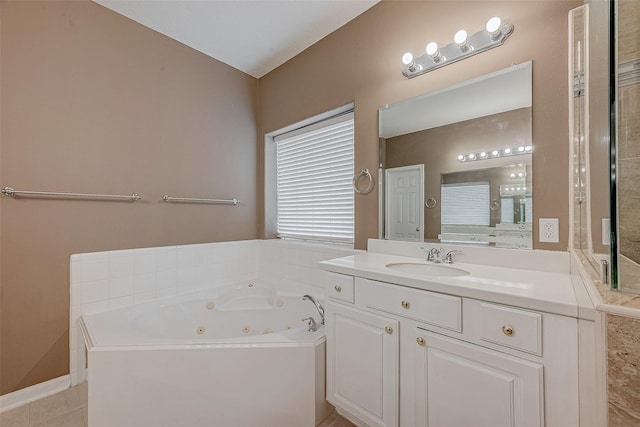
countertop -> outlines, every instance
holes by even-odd
[[[359,254],[320,262],[320,266],[323,270],[420,289],[504,304],[561,315],[591,319],[595,317],[595,309],[588,299],[577,297],[576,293],[586,292],[582,283],[577,283],[568,272],[553,272],[466,263],[442,264],[436,265],[449,266],[468,271],[470,275],[451,277],[435,277],[403,272],[386,267],[390,263],[428,263],[422,258],[418,258],[371,252]]]

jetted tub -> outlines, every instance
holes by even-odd
[[[325,397],[325,340],[323,327],[312,333],[301,319],[313,316],[320,325],[320,318],[314,305],[297,295],[283,294],[267,284],[256,282],[222,287],[185,295],[172,299],[82,316],[80,325],[88,351],[89,427],[145,427],[206,426],[225,427],[316,426],[328,415]]]

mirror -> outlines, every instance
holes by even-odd
[[[383,217],[381,235],[386,239],[473,244],[513,248],[532,248],[532,123],[532,65],[531,61],[456,85],[383,107],[379,111],[380,163],[384,192],[380,198],[379,214]]]

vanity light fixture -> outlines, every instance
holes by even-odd
[[[515,186],[507,184],[500,184],[500,197],[517,196],[526,196],[531,194],[531,186]]]
[[[402,58],[404,66],[402,73],[409,79],[441,67],[495,47],[501,46],[513,32],[515,27],[512,24],[504,22],[498,17],[493,17],[487,21],[485,28],[470,35],[464,30],[460,30],[455,33],[454,40],[446,45],[439,48],[437,42],[431,42],[427,45],[425,54],[415,57],[411,54],[411,59],[407,60],[409,53],[405,53]]]
[[[460,162],[464,162],[480,160],[486,160],[495,158],[514,156],[529,154],[532,152],[533,148],[530,144],[525,146],[509,147],[502,149],[497,149],[478,152],[473,153],[459,154],[457,156],[457,160]]]

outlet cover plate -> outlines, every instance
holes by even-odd
[[[558,243],[559,241],[559,222],[558,218],[539,218],[539,242]]]

